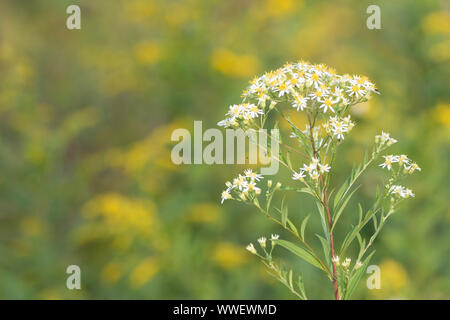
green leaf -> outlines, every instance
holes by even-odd
[[[303,187],[305,188],[295,189],[296,192],[306,193],[312,195],[314,197],[316,197],[315,193],[308,188],[307,187]]]
[[[346,190],[346,189],[348,185],[348,181],[345,181],[343,185],[340,188],[336,194],[334,198],[334,203],[333,210],[335,210],[337,206],[340,201],[341,198]]]
[[[269,211],[272,199],[275,192],[271,191],[268,195],[267,193],[266,209],[267,213]]]
[[[330,261],[331,251],[329,243],[325,238],[318,234],[316,234],[316,235],[319,239],[322,245],[323,250],[325,258],[327,262],[328,266],[330,266]]]
[[[361,223],[361,222],[363,218],[363,209],[361,203],[358,203],[358,211],[359,219],[358,224]]]
[[[338,209],[333,218],[333,221],[332,232],[336,224],[341,215],[349,201],[353,195],[358,189],[360,187],[357,187],[348,195],[344,201],[341,206],[338,206]]]
[[[287,222],[289,225],[289,226],[294,233],[298,236],[298,232],[297,229],[292,221],[288,218],[287,217]]]
[[[370,165],[377,155],[376,153],[373,153],[371,157],[369,159],[367,151],[365,153],[364,158],[362,163],[352,169],[350,176],[344,183],[339,190],[334,199],[334,209],[338,208],[337,207],[345,196],[350,190],[355,182],[359,177],[368,167]]]
[[[293,283],[293,273],[292,268],[289,272],[288,276],[289,280],[287,281],[289,281],[289,285],[292,290],[294,290]]]
[[[351,227],[352,229],[346,236],[344,239],[340,249],[339,255],[342,255],[342,253],[348,242],[352,236],[357,227],[356,225],[356,227],[352,225]]]
[[[288,214],[288,210],[287,205],[286,207],[284,203],[285,201],[285,196],[282,200],[281,207],[281,220],[283,227],[286,227],[287,218]]]
[[[306,300],[307,298],[305,290],[304,285],[303,279],[301,275],[298,276],[298,280],[297,284],[299,289],[302,294],[304,299]]]
[[[358,232],[357,236],[360,248],[360,250],[358,256],[358,260],[364,253],[366,241]]]
[[[324,271],[326,271],[316,259],[312,254],[311,252],[301,248],[290,242],[285,240],[273,240],[276,244],[281,246],[293,253],[305,261],[318,268]]]
[[[320,217],[323,230],[324,233],[326,237],[326,239],[328,239],[330,238],[329,233],[328,221],[327,220],[326,214],[322,205],[319,201],[316,200],[316,205],[318,209]]]
[[[303,241],[304,239],[304,234],[307,223],[309,219],[310,215],[309,215],[302,221],[301,228],[301,237]]]
[[[286,159],[286,163],[288,166],[288,167],[292,169],[292,166],[290,156],[291,155],[290,151],[287,151],[285,159]]]

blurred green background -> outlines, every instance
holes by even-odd
[[[410,1],[230,0],[120,0],[0,1],[0,299],[294,299],[291,294],[267,274],[258,260],[244,249],[248,243],[263,235],[283,232],[249,207],[229,201],[220,206],[220,195],[225,183],[244,167],[223,165],[173,165],[170,159],[170,135],[175,128],[192,128],[193,120],[203,120],[203,128],[214,128],[230,104],[239,102],[241,92],[253,77],[299,59],[328,64],[340,73],[364,74],[375,82],[382,94],[351,111],[358,124],[344,146],[335,171],[340,182],[383,128],[400,141],[391,152],[409,154],[423,169],[406,183],[417,195],[396,213],[375,244],[376,253],[372,263],[381,265],[382,289],[367,290],[364,278],[354,298],[368,299],[397,298],[417,299],[450,298],[450,236],[449,183],[450,101],[448,84],[450,72],[450,18],[448,2],[435,0]],[[303,270],[307,292],[311,298],[332,299],[331,283],[315,270],[291,260],[296,271]],[[364,185],[340,222],[347,225],[355,221],[356,201],[369,205],[381,172],[375,168],[362,178]],[[81,6],[82,29],[70,31],[66,28],[66,7],[72,3]],[[67,265],[79,265],[82,272],[82,290],[66,290]],[[290,197],[291,212],[297,222],[313,208],[305,198]],[[367,30],[368,4],[380,5],[382,30]],[[310,222],[310,240],[320,228],[316,215]],[[289,181],[288,173],[279,171]]]

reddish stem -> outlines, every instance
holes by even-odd
[[[321,184],[324,194],[324,198],[322,204],[327,212],[328,221],[330,234],[330,241],[331,257],[333,273],[333,280],[332,278],[333,283],[335,299],[340,300],[339,292],[338,288],[337,277],[335,257],[334,240],[332,229],[333,225],[332,219],[328,203],[328,200],[326,188],[322,174],[320,174],[320,178]],[[311,124],[311,120],[309,118],[310,128],[310,138],[314,156],[318,160],[318,155],[315,147],[312,128],[313,124]]]
[[[334,239],[332,230],[331,230],[333,225],[331,215],[329,208],[328,203],[327,193],[322,175],[320,175],[320,178],[321,182],[324,192],[324,197],[323,204],[326,209],[327,213],[329,226],[330,230],[330,245],[332,261],[333,275],[333,282],[335,299],[340,300],[338,288],[337,279],[336,264],[334,260],[335,254],[334,243]]]

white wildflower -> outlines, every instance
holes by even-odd
[[[263,177],[261,174],[256,174],[258,173],[254,172],[250,169],[244,171],[245,177],[247,177],[251,179],[253,181],[259,181],[264,178]]]
[[[328,171],[332,168],[327,164],[324,164],[326,165],[319,164],[320,171],[321,173],[330,172]]]
[[[337,102],[328,97],[326,97],[322,99],[318,99],[318,100],[321,104],[320,103],[319,108],[323,109],[323,112],[326,113],[329,108],[334,114],[335,111],[333,107],[333,105]]]
[[[387,168],[389,171],[391,168],[393,163],[398,162],[399,162],[398,156],[390,155],[386,156],[382,156],[386,159],[385,160],[382,164],[378,165],[383,168]]]
[[[340,261],[339,256],[336,256],[332,258],[332,262],[336,264],[338,267],[340,263]]]
[[[261,237],[257,240],[258,242],[261,246],[263,248],[267,247],[266,246],[266,239],[265,237]]]
[[[398,156],[398,163],[400,166],[404,165],[405,167],[405,169],[408,164],[409,164],[410,160],[407,155],[402,155]]]
[[[305,175],[303,170],[298,171],[300,172],[294,172],[292,178],[294,180],[298,180],[303,181],[306,176]]]
[[[310,175],[311,179],[316,180],[318,180],[320,178],[320,174],[315,170],[314,170],[308,174]]]
[[[418,163],[413,163],[409,166],[405,166],[405,170],[410,174],[411,174],[415,171],[421,171],[421,168],[416,164]]]
[[[344,268],[348,268],[351,262],[351,259],[350,258],[346,258],[344,261],[343,263],[342,261],[342,265]]]
[[[279,235],[277,234],[272,234],[271,237],[272,242],[274,240],[278,240],[279,239]]]
[[[228,189],[226,190],[224,190],[221,195],[221,203],[223,204],[224,201],[230,199],[232,199],[232,197]]]
[[[250,243],[246,248],[247,250],[253,254],[257,254],[257,252],[253,244],[254,243]]]

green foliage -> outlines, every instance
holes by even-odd
[[[76,1],[0,1],[0,159],[0,299],[292,299],[292,293],[266,275],[241,245],[262,234],[281,233],[283,227],[252,213],[255,207],[230,204],[220,206],[217,195],[231,170],[240,171],[242,166],[174,165],[170,162],[171,134],[175,128],[191,129],[193,120],[204,120],[204,129],[214,127],[223,114],[223,107],[236,101],[242,88],[253,76],[300,57],[315,63],[323,62],[349,73],[368,74],[379,86],[381,95],[351,110],[356,130],[341,147],[343,157],[337,157],[329,184],[331,205],[344,180],[380,128],[387,128],[401,143],[401,149],[424,167],[421,175],[412,176],[409,184],[416,189],[416,200],[402,204],[370,246],[377,251],[370,263],[381,265],[382,289],[370,290],[359,284],[351,297],[359,299],[394,298],[450,298],[448,181],[450,109],[448,91],[448,13],[442,1],[389,1],[382,3],[382,30],[368,30],[365,25],[367,1],[258,1],[76,0],[81,9],[82,29],[70,31],[65,28],[66,8]],[[371,208],[375,187],[382,179],[374,162],[358,179],[348,194],[361,184],[347,204],[335,228],[338,253],[351,225],[361,226],[368,212],[370,219],[355,235],[345,254],[358,258],[376,232],[373,224],[382,225],[381,209]],[[289,208],[284,237],[306,250],[300,240],[309,241],[321,261],[330,271],[329,250],[320,215],[316,214],[315,194],[296,186],[285,198]],[[304,298],[332,298],[329,277],[321,277],[319,269],[307,263],[297,264],[298,258],[280,246],[276,252],[291,268],[280,275],[289,286],[289,270],[294,289]],[[281,129],[293,129],[298,139],[284,137],[283,142],[297,149],[307,141],[299,131],[306,123],[290,105],[282,115],[292,122]],[[82,290],[66,290],[66,266],[79,264],[82,274]],[[294,170],[300,155],[290,149],[283,155]],[[285,167],[278,177],[286,191],[292,178]],[[265,213],[280,201],[277,193],[261,206]],[[302,233],[302,222],[309,213],[310,217]],[[282,222],[277,211],[270,213]],[[271,119],[265,119],[261,126],[267,126]],[[361,284],[368,277],[362,272]]]

